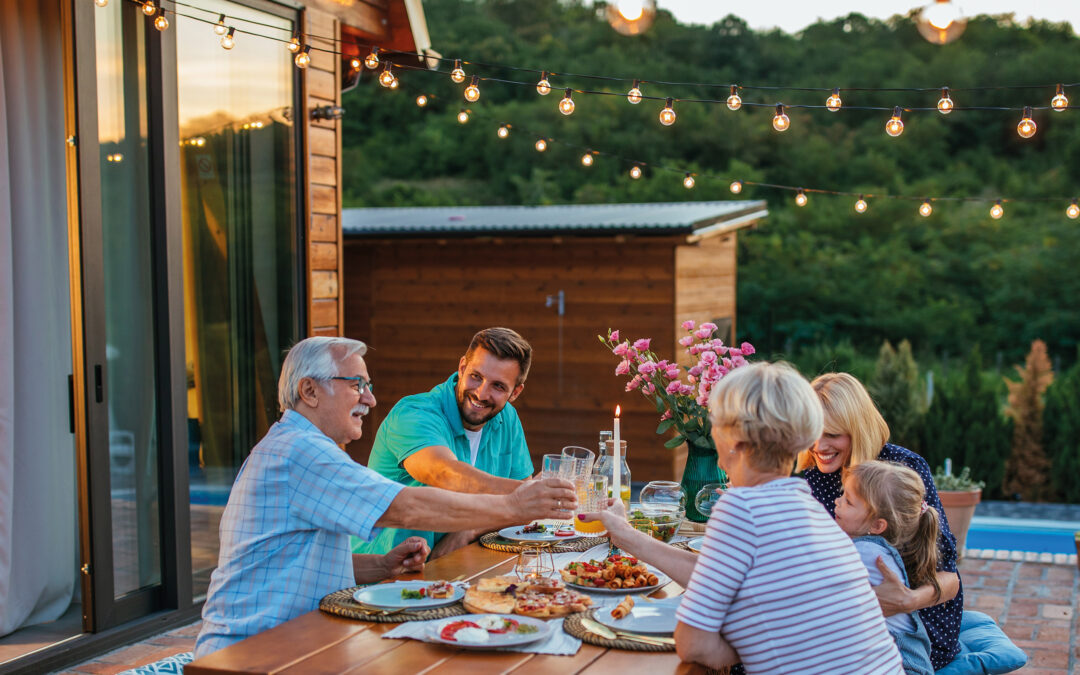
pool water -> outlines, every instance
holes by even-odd
[[[967,534],[966,548],[1022,551],[1040,553],[1054,553],[1075,554],[1077,550],[1073,533],[1080,529],[1080,523],[1063,522],[1039,520],[1020,520],[1001,518],[985,518],[975,517]]]

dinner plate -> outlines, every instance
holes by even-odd
[[[419,580],[415,581],[398,581],[375,585],[357,590],[353,596],[356,601],[370,607],[381,609],[425,609],[449,605],[459,601],[464,597],[465,591],[462,587],[455,585],[453,594],[450,598],[438,599],[425,597],[418,599],[402,599],[401,594],[402,589],[419,590],[428,586],[434,582]]]
[[[687,546],[690,551],[697,553],[701,551],[703,541],[705,537],[697,537],[692,539],[687,542]]]
[[[673,635],[677,623],[676,614],[682,595],[673,597],[655,600],[647,598],[636,598],[634,606],[629,614],[621,619],[614,619],[611,615],[611,610],[618,605],[618,600],[612,599],[601,604],[596,609],[594,613],[595,620],[603,625],[616,630],[644,634],[663,636]]]
[[[658,577],[658,584],[632,588],[613,588],[586,586],[567,582],[566,587],[585,592],[590,592],[602,594],[621,595],[643,593],[653,591],[665,585],[671,581],[670,577],[648,564],[649,571]]]
[[[571,541],[581,538],[580,535],[574,534],[566,536],[557,536],[550,531],[535,533],[522,533],[523,525],[502,528],[498,533],[503,538],[514,541],[525,542],[548,542]]]
[[[543,620],[517,615],[495,614],[467,614],[440,621],[429,628],[428,640],[432,642],[473,649],[493,649],[527,644],[547,638],[552,629],[551,625]],[[488,633],[489,640],[481,642],[473,642],[460,639],[454,640],[445,640],[439,635],[445,625],[464,620],[475,622],[484,616],[497,616],[516,621],[520,624],[534,626],[537,632],[524,634],[518,633]]]

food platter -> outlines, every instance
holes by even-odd
[[[690,540],[686,543],[688,549],[693,552],[698,553],[701,551],[702,545],[705,537],[697,537]]]
[[[582,537],[574,533],[572,525],[559,526],[545,525],[545,532],[527,532],[523,531],[526,526],[518,525],[500,529],[498,534],[505,539],[520,542],[563,542],[572,541]],[[565,532],[569,530],[569,534],[555,534],[552,527],[560,527],[560,531]]]
[[[602,560],[578,561],[567,564],[559,573],[568,588],[600,594],[627,594],[647,592],[655,590],[670,582],[670,578],[658,569],[629,556],[612,555]]]
[[[528,644],[547,638],[552,630],[552,626],[544,620],[517,615],[493,614],[468,614],[437,622],[429,628],[427,639],[432,642],[473,649],[494,649]],[[510,627],[495,629],[499,632],[492,632],[480,627],[487,625],[499,625],[500,621],[510,622]],[[477,627],[466,634],[461,632],[462,622],[473,625],[465,628]],[[478,639],[480,635],[486,635],[483,639]],[[451,632],[457,627],[457,632]],[[518,632],[523,630],[531,632]]]
[[[433,582],[429,581],[397,581],[388,583],[373,585],[357,590],[352,597],[358,602],[372,608],[395,610],[427,609],[449,605],[459,601],[464,597],[465,591],[462,587],[455,585],[451,597],[447,598],[434,598],[426,597],[405,599],[401,596],[403,590],[416,592],[431,586]]]

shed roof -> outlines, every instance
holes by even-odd
[[[604,204],[584,205],[451,207],[391,207],[342,209],[343,235],[354,237],[424,237],[522,235],[582,234],[605,235],[630,233],[662,235],[685,234],[697,239],[743,228],[768,215],[765,201],[757,200],[728,201]]]

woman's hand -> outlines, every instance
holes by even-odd
[[[952,572],[937,572],[937,578],[942,591],[939,597],[932,584],[925,584],[915,589],[908,588],[900,577],[885,563],[883,558],[879,556],[875,562],[883,577],[882,583],[873,587],[885,617],[912,612],[946,602],[954,598],[959,589],[959,576]]]
[[[627,549],[633,547],[633,542],[636,537],[642,534],[629,525],[621,499],[608,499],[608,508],[602,511],[583,514],[576,516],[583,522],[592,522],[598,520],[602,522],[613,545],[622,549]]]

